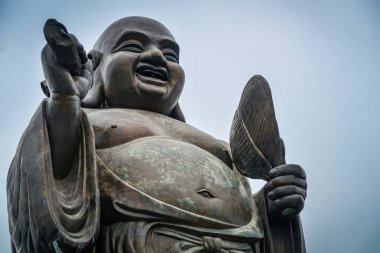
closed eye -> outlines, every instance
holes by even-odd
[[[172,62],[179,63],[179,58],[177,54],[174,50],[170,49],[163,49],[162,52],[163,54],[166,59],[167,60]]]
[[[210,198],[208,199],[212,198],[216,198],[211,192],[205,189],[202,189],[197,192],[197,193],[204,197],[205,198]]]
[[[126,51],[138,53],[142,53],[143,51],[143,46],[139,41],[135,40],[129,40],[119,44],[112,48],[111,48],[110,52],[112,53],[120,51]]]

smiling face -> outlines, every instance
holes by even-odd
[[[104,98],[109,107],[130,108],[149,110],[168,115],[174,108],[182,91],[184,83],[184,73],[182,67],[178,64],[179,56],[179,48],[172,35],[163,25],[156,21],[147,18],[137,17],[128,17],[120,20],[111,25],[103,34],[96,44],[94,48],[102,53],[102,57],[99,65],[96,69],[94,75],[94,82],[102,82]]]

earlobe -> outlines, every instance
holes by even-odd
[[[99,71],[95,71],[94,73],[92,86],[91,87],[89,91],[81,103],[82,107],[87,108],[100,108],[102,103],[104,102],[103,84]]]
[[[103,54],[100,52],[96,50],[91,50],[88,54],[88,59],[90,59],[92,61],[93,65],[93,70],[97,70],[96,69],[98,66],[102,58]]]
[[[173,110],[168,116],[175,119],[183,122],[186,123],[186,121],[183,113],[178,103],[177,103]]]

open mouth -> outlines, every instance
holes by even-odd
[[[136,69],[137,76],[142,82],[151,84],[156,85],[160,85],[160,86],[164,84],[168,81],[168,74],[167,70],[163,67],[158,67],[148,64],[139,64]]]

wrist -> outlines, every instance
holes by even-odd
[[[61,102],[65,103],[66,102],[71,103],[69,102],[76,103],[80,103],[80,99],[79,96],[75,95],[61,94],[54,94],[54,93],[50,95],[49,101],[52,102]]]

